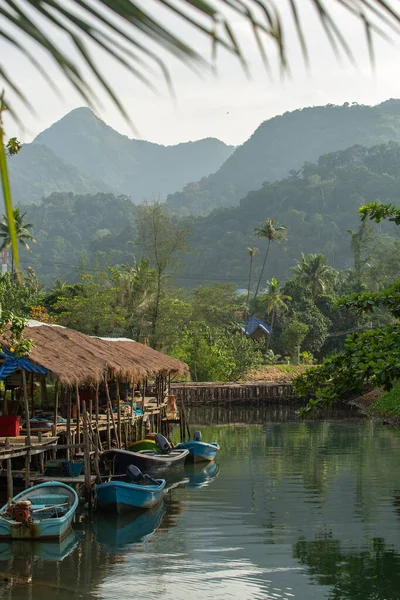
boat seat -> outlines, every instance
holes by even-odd
[[[34,505],[50,506],[55,505],[64,504],[69,502],[69,496],[60,494],[48,494],[50,495],[33,496],[27,499]]]

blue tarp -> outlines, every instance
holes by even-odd
[[[29,360],[25,358],[19,357],[15,357],[14,354],[7,350],[3,350],[0,354],[0,357],[6,359],[0,367],[0,380],[3,380],[16,371],[20,369],[30,373],[35,373],[45,375],[47,375],[47,369],[34,364]]]
[[[267,335],[271,334],[268,326],[264,322],[253,315],[245,322],[241,329],[248,336],[250,336],[259,328]]]

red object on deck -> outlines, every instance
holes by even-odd
[[[5,437],[14,437],[19,435],[20,431],[20,417],[16,416],[0,416],[0,436]]]

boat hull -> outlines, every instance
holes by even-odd
[[[189,452],[188,460],[195,462],[208,462],[213,461],[216,457],[217,453],[220,448],[216,442],[209,443],[196,441],[194,440],[191,440],[177,444],[176,449],[187,449]]]
[[[75,512],[78,506],[79,500],[75,491],[69,486],[60,482],[53,481],[40,484],[22,492],[13,498],[13,501],[30,500],[33,506],[39,506],[46,509],[46,505],[43,501],[45,497],[48,501],[48,506],[59,504],[64,502],[69,502],[69,506],[65,513],[58,517],[54,517],[50,518],[50,511],[37,509],[32,515],[28,522],[21,523],[11,519],[4,518],[1,514],[7,510],[7,504],[0,511],[0,540],[10,539],[23,540],[41,540],[62,541],[71,531],[71,526]]]
[[[125,475],[128,467],[133,464],[140,469],[144,474],[149,474],[153,476],[164,474],[170,470],[183,467],[186,459],[190,452],[184,448],[177,450],[173,450],[168,454],[159,454],[153,450],[146,450],[138,452],[133,452],[122,450],[111,450],[107,451],[102,454],[102,460],[103,464],[107,465],[109,469],[113,474],[120,475]]]
[[[129,445],[128,450],[132,452],[138,452],[142,450],[156,450],[157,446],[154,440],[146,439],[142,439],[144,440],[139,440]]]
[[[96,495],[98,507],[101,509],[113,510],[119,514],[129,511],[140,509],[148,509],[153,507],[159,503],[162,499],[166,482],[163,480],[157,480],[159,485],[140,485],[119,481],[110,481],[96,486]]]

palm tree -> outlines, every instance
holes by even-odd
[[[31,248],[27,241],[36,243],[36,241],[29,231],[34,225],[29,223],[24,223],[24,219],[27,213],[21,213],[19,207],[13,209],[12,213],[15,225],[16,235],[17,241],[31,253]],[[12,245],[8,220],[6,215],[3,215],[3,222],[0,223],[0,237],[4,239],[0,247],[0,251],[9,249]],[[14,254],[12,251],[12,274],[14,274]]]
[[[288,11],[282,11],[282,0],[237,0],[233,2],[225,0],[178,0],[173,3],[158,0],[150,4],[128,0],[84,0],[67,4],[59,0],[35,2],[28,0],[3,0],[0,16],[0,36],[4,44],[9,43],[13,50],[18,49],[52,88],[56,88],[54,81],[36,58],[38,48],[51,57],[64,77],[87,104],[93,106],[100,103],[92,84],[95,80],[129,122],[129,117],[112,87],[100,61],[93,60],[92,47],[99,48],[136,78],[155,91],[157,79],[153,77],[154,67],[163,75],[168,87],[172,90],[171,79],[164,57],[168,53],[197,70],[206,69],[213,71],[218,49],[226,50],[238,58],[244,69],[248,72],[247,58],[240,47],[234,25],[240,30],[244,22],[250,26],[264,63],[269,70],[270,54],[275,55],[282,71],[290,71],[287,50],[288,41],[295,35],[305,62],[309,61],[308,49],[309,41],[305,34],[301,17],[304,0],[288,0]],[[387,37],[387,28],[399,35],[400,13],[390,0],[331,0],[329,8],[319,0],[310,0],[320,20],[322,28],[337,55],[343,53],[352,61],[353,55],[346,37],[341,31],[333,14],[336,5],[345,10],[363,25],[372,63],[374,58],[373,43],[375,36]],[[14,222],[12,218],[12,203],[6,156],[18,147],[19,143],[6,142],[1,114],[7,109],[18,120],[13,104],[0,95],[0,180],[9,227],[13,257],[18,265],[18,248]],[[194,43],[188,43],[175,32],[180,30],[174,21],[173,27],[166,24],[170,15],[184,26],[209,38],[211,46],[211,61],[197,51]],[[29,94],[23,93],[24,83],[16,81],[12,68],[0,61],[1,78],[19,101],[30,107]],[[87,77],[87,70],[93,74],[94,78]],[[72,44],[64,44],[65,36]],[[54,31],[65,35],[53,36]],[[164,22],[160,14],[168,17]]]
[[[250,307],[249,308],[249,303],[251,284],[252,271],[253,261],[255,254],[260,250],[257,248],[252,248],[248,247],[247,250],[249,254],[250,258],[249,275],[248,288],[247,292],[246,305],[246,319],[247,317],[247,313]]]
[[[268,336],[266,349],[269,350],[270,341],[273,331],[275,316],[288,309],[287,301],[289,301],[292,299],[290,295],[285,295],[280,288],[280,282],[275,278],[273,278],[267,282],[268,286],[268,291],[265,298],[266,300],[266,312],[268,316],[272,313],[270,325],[270,335]]]
[[[279,225],[275,219],[267,219],[265,223],[258,227],[254,230],[256,237],[268,240],[266,251],[263,263],[252,304],[252,310],[254,308],[259,289],[264,272],[269,252],[270,246],[272,241],[279,243],[287,238],[286,229],[284,226]]]
[[[315,301],[318,296],[327,292],[332,287],[335,277],[335,272],[331,267],[327,265],[326,258],[321,254],[313,254],[305,255],[302,253],[301,258],[294,267],[291,268],[299,282],[311,291],[312,298]]]

